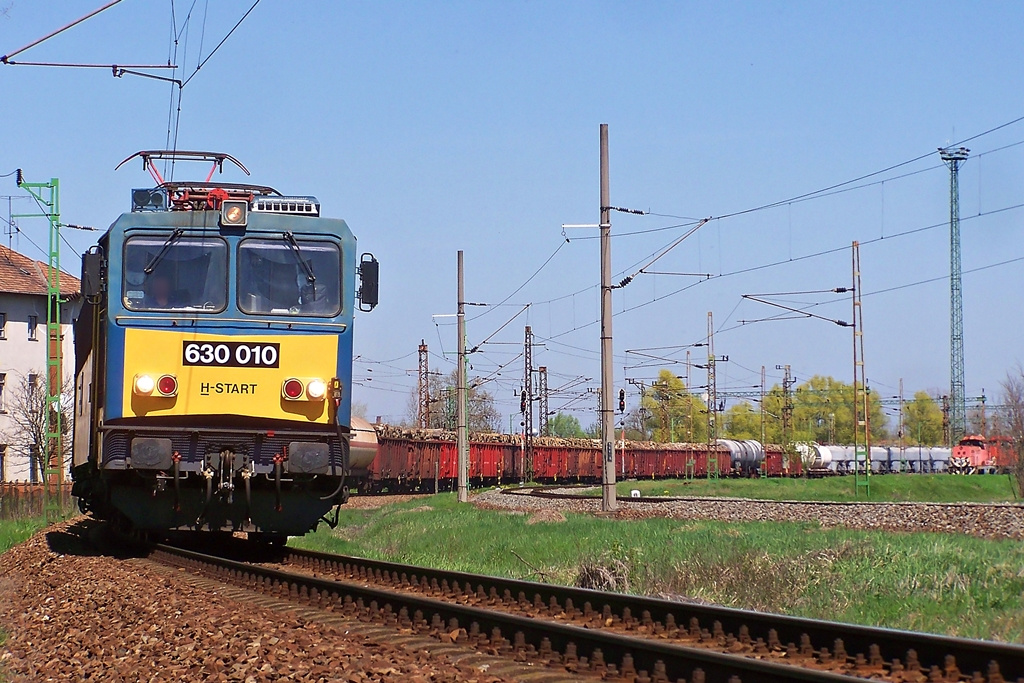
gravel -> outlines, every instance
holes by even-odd
[[[922,531],[956,533],[988,538],[1024,538],[1024,507],[1010,504],[950,503],[826,503],[783,501],[767,501],[731,498],[692,498],[684,501],[638,502],[619,501],[619,510],[613,514],[617,519],[639,519],[657,517],[677,519],[698,519],[734,522],[763,521],[813,521],[827,527],[916,532]],[[475,495],[473,500],[479,507],[512,512],[533,512],[545,509],[589,514],[600,513],[601,499],[555,499],[513,494],[504,494],[494,488]],[[579,490],[565,490],[575,494]]]
[[[170,681],[193,680],[256,682],[271,681],[411,681],[419,683],[438,681],[472,681],[494,683],[511,680],[458,664],[423,647],[408,649],[389,643],[390,638],[363,636],[340,625],[323,624],[293,612],[275,611],[255,603],[259,600],[190,580],[187,574],[174,572],[139,557],[98,556],[86,538],[97,523],[82,518],[52,527],[0,556],[0,625],[7,637],[0,651],[0,678],[12,681],[82,680],[87,681]]]
[[[429,494],[380,495],[369,495],[353,494],[349,499],[345,506],[347,509],[374,509],[386,505],[406,502],[419,499],[430,498]]]

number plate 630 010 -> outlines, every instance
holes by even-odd
[[[242,341],[220,342],[206,342],[184,341],[183,346],[183,366],[254,367],[279,368],[279,343],[254,343]]]

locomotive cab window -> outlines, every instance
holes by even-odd
[[[246,239],[240,243],[238,251],[238,307],[245,314],[332,317],[341,312],[341,256],[339,246],[333,242],[296,239],[289,233],[284,233],[280,239]]]
[[[184,237],[177,231],[169,235],[131,237],[125,242],[123,296],[125,307],[134,311],[191,311],[218,312],[225,309],[227,297],[227,247],[224,241],[216,238]]]

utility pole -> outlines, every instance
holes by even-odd
[[[963,310],[961,280],[961,258],[958,171],[961,162],[967,159],[970,150],[963,148],[939,148],[940,157],[950,170],[950,272],[951,316],[950,335],[951,345],[950,414],[949,443],[957,443],[966,433],[966,412],[963,325]]]
[[[429,429],[430,425],[430,411],[428,346],[422,338],[418,350],[418,414],[417,419],[419,428],[424,429]]]
[[[766,443],[766,416],[765,403],[766,381],[766,370],[764,365],[762,365],[761,370],[760,395],[760,438],[763,449]]]
[[[466,339],[465,318],[463,251],[459,249],[457,258],[458,278],[458,302],[457,315],[458,353],[457,376],[457,474],[458,502],[468,502],[468,483],[469,453],[467,415]]]
[[[47,281],[47,340],[45,422],[44,480],[45,484],[45,515],[47,523],[58,520],[62,515],[63,451],[61,405],[63,379],[62,370],[62,345],[60,303],[60,223],[59,180],[52,177],[48,183],[28,183],[24,181],[22,170],[16,169],[16,184],[28,192],[38,203],[44,213],[11,214],[11,221],[16,218],[43,217],[49,220],[49,243]]]
[[[855,495],[859,495],[860,488],[864,488],[866,497],[870,497],[871,459],[870,414],[870,392],[866,383],[866,373],[864,357],[864,339],[861,296],[861,275],[859,253],[859,242],[853,241],[851,250],[852,260],[852,296],[853,362],[853,381],[854,403],[853,410]],[[864,457],[865,469],[863,476],[859,474],[858,457],[861,453]]]
[[[550,435],[549,418],[548,384],[547,371],[546,365],[538,367],[538,389],[539,397],[538,404],[540,415],[540,434],[545,437]]]
[[[941,400],[942,420],[943,436],[944,442],[947,448],[951,448],[953,444],[951,439],[950,402],[950,397],[947,395],[942,395]]]
[[[782,386],[783,394],[782,419],[782,425],[783,445],[786,458],[786,467],[788,468],[793,452],[791,440],[791,427],[793,408],[792,388],[794,381],[791,375],[791,366],[787,364],[785,365],[776,365],[776,369],[780,369],[784,371]]]
[[[687,395],[686,396],[686,414],[688,435],[687,442],[693,444],[693,406],[691,386],[691,377],[690,373],[691,369],[690,350],[686,350],[686,375],[685,382]]]
[[[717,416],[718,410],[716,368],[717,358],[714,351],[714,334],[713,315],[710,310],[707,315],[708,335],[707,339],[708,353],[707,376],[707,399],[708,419],[707,440],[708,446],[707,469],[707,475],[709,479],[718,478],[719,470],[717,456],[712,457],[712,450],[717,444]]]
[[[899,380],[899,463],[900,471],[903,471],[903,465],[906,461],[906,444],[903,439],[903,380],[902,376]]]
[[[980,398],[980,424],[982,437],[987,438],[987,430],[986,407],[986,398],[984,388],[982,388],[982,394]]]
[[[716,424],[717,410],[717,396],[716,361],[713,338],[714,333],[712,312],[709,311],[707,315],[708,334],[707,339],[708,354],[707,373],[707,406],[708,416],[707,435],[709,447],[714,444],[717,434]]]
[[[527,325],[525,329],[524,364],[524,389],[526,393],[524,416],[524,480],[533,481],[533,404],[534,398],[532,377],[533,373],[532,360],[533,334],[531,326]]]
[[[617,510],[615,467],[615,451],[613,391],[612,287],[610,207],[611,209],[608,149],[608,124],[600,124],[600,223],[601,277],[601,383],[600,409],[603,459],[602,476],[602,510],[607,512]]]

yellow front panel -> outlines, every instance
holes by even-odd
[[[124,379],[123,394],[125,416],[203,415],[226,414],[328,423],[327,401],[288,401],[281,396],[282,384],[286,378],[319,378],[327,382],[334,376],[337,365],[337,337],[330,335],[218,335],[190,332],[128,328],[125,335]],[[229,367],[214,365],[185,365],[185,343],[211,344],[244,342],[253,346],[270,343],[279,345],[277,367]],[[156,380],[162,375],[171,374],[177,377],[178,391],[175,397],[139,396],[133,390],[134,377],[144,373]]]

